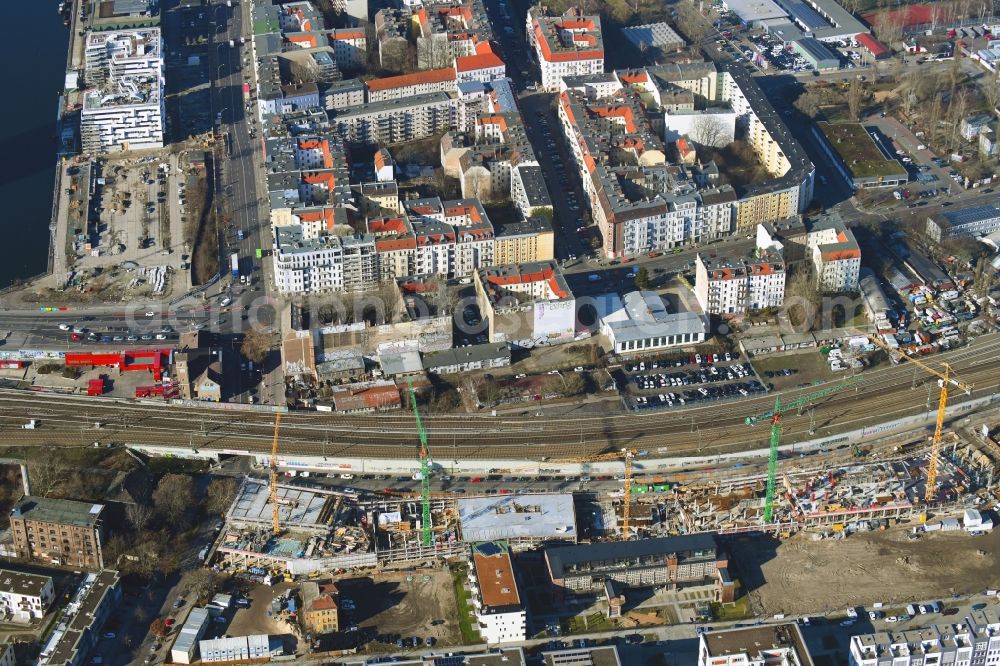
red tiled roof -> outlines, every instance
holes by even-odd
[[[348,29],[342,29],[330,33],[329,38],[332,40],[346,40],[367,39],[364,30]]]
[[[380,91],[423,84],[442,83],[456,78],[454,68],[442,68],[438,69],[421,71],[403,75],[370,80],[366,84],[369,91]]]
[[[578,50],[571,50],[555,52],[552,51],[547,38],[540,24],[536,22],[534,28],[535,37],[544,59],[549,62],[565,62],[586,60],[603,59],[604,55],[603,49]]]
[[[316,36],[311,34],[290,34],[285,37],[290,42],[299,44],[304,43],[312,47],[317,47],[317,43]]]
[[[823,261],[832,261],[856,259],[860,259],[861,255],[859,250],[849,249],[851,250],[839,250],[822,252],[822,257]]]
[[[476,55],[455,57],[455,64],[456,70],[460,72],[467,72],[500,67],[504,67],[505,63],[495,54],[490,46],[487,42],[482,42],[476,46]]]

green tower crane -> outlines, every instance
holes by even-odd
[[[861,380],[861,376],[855,375],[844,381],[824,389],[808,394],[799,397],[786,404],[781,403],[781,396],[776,396],[774,408],[766,413],[747,417],[745,422],[750,427],[762,421],[771,420],[771,427],[764,523],[768,523],[772,521],[776,484],[776,478],[778,462],[778,452],[782,430],[780,420],[784,413],[804,406],[814,401],[833,394],[851,386],[857,385]]]
[[[421,491],[422,513],[421,528],[423,545],[428,546],[432,545],[433,536],[431,520],[430,489],[430,470],[431,460],[429,455],[427,434],[422,422],[417,403],[416,394],[411,382],[409,388],[412,409],[415,417],[419,438],[419,451],[421,466]]]

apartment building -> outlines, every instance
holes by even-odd
[[[494,342],[509,342],[514,346],[525,348],[572,341],[576,334],[576,300],[558,265],[552,261],[539,262],[482,268],[473,273],[477,302],[484,318],[488,323],[489,341]]]
[[[754,311],[780,307],[784,302],[786,272],[782,248],[778,245],[767,247],[758,246],[749,256],[716,254],[712,256],[699,252],[695,261],[696,274],[695,295],[706,314],[741,315]]]
[[[927,666],[931,664],[947,664],[951,666],[989,666],[1000,664],[1000,619],[994,609],[972,610],[965,618],[954,623],[934,624],[921,629],[893,631],[855,635],[850,638],[850,666],[880,666],[890,663],[894,666]]]
[[[482,0],[473,0],[462,2],[453,2],[427,3],[413,10],[413,20],[415,25],[418,68],[424,69],[448,66],[456,58],[475,54],[477,46],[489,43],[492,37],[492,30]]]
[[[715,586],[716,600],[725,603],[734,601],[735,586],[728,573],[728,559],[718,547],[713,533],[696,534],[631,541],[584,544],[546,548],[544,552],[546,567],[552,585],[560,591],[573,594],[603,593],[606,583],[625,588],[665,587],[672,590],[695,586]]]
[[[563,77],[601,73],[604,69],[604,45],[599,16],[584,15],[578,8],[572,8],[559,17],[545,16],[542,7],[536,6],[528,10],[526,21],[528,45],[533,48],[541,73],[542,86],[547,90],[558,91]]]
[[[328,33],[328,41],[334,52],[337,64],[340,69],[356,71],[365,68],[367,61],[367,39],[365,29],[361,27],[336,29]]]
[[[494,259],[495,265],[521,264],[550,261],[554,259],[554,234],[551,224],[547,218],[539,217],[529,217],[521,221],[499,225],[495,229]]]
[[[374,144],[388,144],[419,139],[453,127],[455,123],[456,105],[453,97],[443,92],[436,92],[428,94],[417,95],[403,99],[395,99],[346,108],[333,112],[331,119],[340,135],[346,139],[354,142]]]
[[[810,249],[819,289],[823,292],[831,293],[842,292],[854,292],[858,290],[861,264],[861,253],[860,248],[853,234],[840,219],[828,218],[815,224],[807,236],[807,245]]]
[[[454,58],[454,66],[457,82],[466,82],[477,81],[485,83],[506,77],[506,69],[504,61],[494,52],[489,42],[481,42],[476,45],[474,54],[458,56]]]
[[[364,290],[377,283],[375,241],[371,235],[324,236],[307,239],[301,225],[274,227],[274,261],[275,285],[281,293],[320,293]]]
[[[565,89],[559,96],[559,117],[583,184],[585,199],[602,234],[604,255],[618,257],[677,247],[683,244],[701,242],[730,234],[736,197],[730,186],[702,188],[685,168],[668,164],[665,147],[646,113],[647,101],[641,88],[620,81],[612,88],[614,92],[599,98],[589,98],[585,81],[580,80],[577,87]]]
[[[26,623],[41,619],[45,615],[55,596],[52,577],[20,572],[9,569],[0,569],[0,616],[5,622]]]
[[[20,558],[47,564],[54,564],[91,569],[100,569],[104,566],[102,546],[104,531],[102,515],[104,505],[77,501],[30,496],[23,496],[14,506],[9,516],[15,551]]]
[[[109,618],[121,601],[122,595],[121,581],[117,571],[106,569],[96,572],[88,573],[74,593],[56,627],[49,635],[40,652],[38,665],[81,666],[86,663],[90,654],[102,637],[102,632]]]
[[[813,666],[814,662],[797,624],[787,623],[705,632],[699,635],[698,666],[767,666],[771,664],[780,664],[784,666]]]
[[[448,93],[456,92],[456,74],[454,68],[449,66],[443,68],[416,72],[402,75],[369,80],[365,84],[367,88],[367,102],[371,103],[410,98],[416,96],[439,92]]]
[[[163,69],[161,33],[157,27],[143,29],[102,32],[88,32],[84,46],[85,78],[88,88],[84,95],[80,119],[81,144],[85,152],[102,152],[159,148],[163,147]]]
[[[473,593],[472,601],[480,635],[488,645],[523,641],[527,639],[525,606],[520,599],[512,558],[507,544],[495,541],[475,544],[470,549],[469,585]]]
[[[400,8],[385,8],[377,11],[374,18],[378,49],[380,67],[398,66],[400,57],[410,48],[408,39],[412,22],[412,14],[408,7]]]

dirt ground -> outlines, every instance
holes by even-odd
[[[451,578],[447,571],[427,570],[417,570],[411,573],[384,574],[373,577],[343,579],[335,581],[342,598],[351,598],[355,603],[354,621],[360,627],[373,627],[379,635],[398,635],[402,637],[418,637],[422,640],[428,636],[433,636],[439,644],[456,644],[460,642],[457,621],[457,607]],[[433,620],[446,620],[443,624],[432,625]]]
[[[766,617],[777,613],[802,614],[831,611],[880,601],[887,604],[949,597],[953,594],[972,594],[1000,586],[1000,530],[975,538],[962,531],[926,534],[916,541],[906,540],[908,530],[901,527],[884,532],[857,533],[842,540],[813,541],[809,533],[801,533],[782,543],[762,538],[744,538],[730,544],[729,548],[745,589],[750,590],[753,608]]]

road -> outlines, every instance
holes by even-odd
[[[648,449],[653,456],[710,455],[767,448],[767,428],[747,428],[744,417],[766,411],[774,401],[773,395],[640,414],[590,415],[572,410],[543,418],[519,415],[488,416],[484,414],[426,415],[424,421],[438,460],[564,458],[626,446]],[[274,418],[268,414],[195,408],[165,409],[161,406],[0,390],[0,429],[9,445],[86,445],[98,438],[104,443],[157,444],[262,452],[270,449]],[[904,365],[873,368],[857,389],[830,396],[814,406],[816,434],[809,437],[809,415],[787,415],[783,421],[786,444],[881,423],[908,415],[931,413],[937,392],[920,374],[914,390],[914,370]],[[289,454],[383,458],[410,456],[417,438],[412,417],[406,410],[372,415],[349,415],[291,412],[282,419],[281,450]],[[930,363],[950,362],[962,380],[976,385],[971,397],[983,397],[1000,392],[1000,335],[992,334],[975,340],[970,346],[938,355]],[[23,431],[20,426],[29,418],[39,419],[40,429]],[[969,398],[961,393],[952,394],[952,406]],[[92,427],[95,420],[105,424],[98,434]],[[787,393],[786,400],[799,394],[796,389]]]

